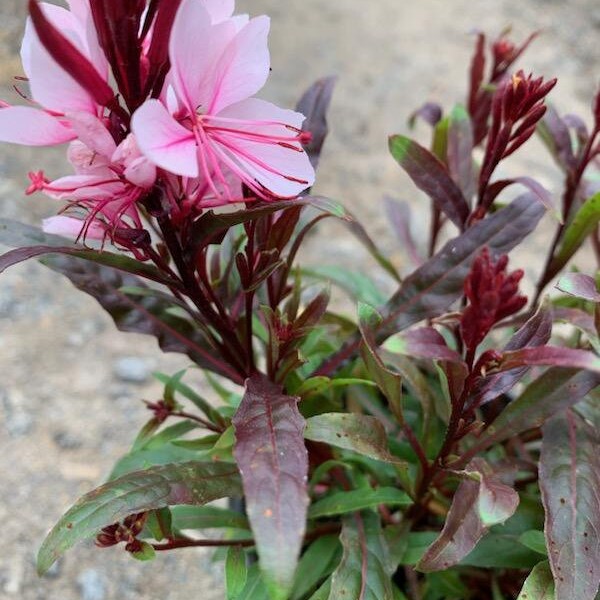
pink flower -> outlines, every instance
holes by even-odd
[[[75,170],[75,175],[63,177],[49,183],[42,172],[28,174],[32,183],[27,190],[28,194],[41,191],[56,199],[67,200],[71,208],[81,208],[85,210],[85,219],[60,220],[45,221],[44,228],[48,232],[48,227],[56,228],[58,223],[63,229],[61,234],[77,238],[81,236],[94,239],[108,235],[114,239],[114,232],[127,229],[142,230],[143,226],[136,205],[154,184],[156,179],[156,167],[141,155],[131,134],[117,147],[106,130],[95,128],[95,137],[90,130],[86,145],[81,140],[73,141],[69,147],[68,158]],[[80,226],[75,232],[75,220]]]
[[[78,82],[57,63],[41,42],[30,17],[27,21],[21,52],[23,67],[29,83],[33,104],[39,105],[42,109],[31,106],[11,106],[1,102],[0,117],[0,141],[37,146],[60,144],[74,139],[78,136],[81,119],[101,116],[102,110],[90,91]],[[69,0],[70,10],[46,3],[42,4],[44,15],[48,22],[63,34],[68,40],[91,64],[102,82],[108,81],[108,66],[95,34],[87,0]]]
[[[214,205],[242,200],[238,182],[242,182],[257,196],[266,200],[275,197],[295,197],[314,182],[314,171],[301,144],[306,139],[300,128],[305,117],[300,114],[251,97],[263,87],[269,74],[270,60],[267,45],[269,22],[267,16],[248,20],[245,16],[231,17],[233,2],[184,0],[179,8],[171,33],[169,49],[171,68],[160,100],[149,99],[133,114],[132,127],[142,152],[159,167],[176,175],[200,180],[199,187],[205,187],[209,195],[204,200]]]

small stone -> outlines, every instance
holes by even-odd
[[[77,583],[80,589],[82,600],[103,600],[106,596],[106,585],[101,575],[95,569],[86,569],[77,577]]]
[[[62,449],[69,450],[80,448],[82,444],[80,439],[79,439],[71,433],[67,431],[59,431],[54,434],[53,437],[54,442]]]
[[[11,437],[20,437],[25,435],[30,432],[33,426],[33,417],[18,403],[13,401],[7,391],[0,390],[0,408],[5,415],[4,420],[5,428]]]
[[[114,372],[118,379],[125,382],[140,384],[146,382],[150,375],[150,371],[148,363],[143,359],[136,357],[124,357],[117,360],[114,365]]]

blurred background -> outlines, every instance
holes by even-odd
[[[97,600],[222,598],[218,570],[207,553],[186,550],[163,555],[151,564],[133,563],[123,550],[96,550],[91,543],[76,546],[42,581],[35,575],[34,556],[47,530],[76,498],[101,482],[116,459],[125,452],[148,415],[140,400],[157,400],[161,390],[150,374],[157,369],[169,373],[188,364],[182,356],[160,354],[153,339],[119,333],[93,300],[73,290],[67,281],[31,261],[0,276],[0,596],[1,600]],[[262,96],[284,106],[293,106],[303,90],[320,76],[336,74],[339,78],[330,114],[331,133],[324,151],[316,191],[346,203],[401,268],[403,264],[402,250],[387,225],[380,201],[385,194],[412,202],[416,237],[424,236],[428,203],[411,186],[387,152],[387,135],[407,131],[406,117],[424,101],[439,101],[447,107],[464,100],[475,29],[495,35],[510,24],[516,41],[541,28],[542,34],[518,65],[539,75],[560,78],[550,98],[561,112],[575,112],[589,119],[589,105],[600,75],[600,5],[593,0],[421,0],[412,2],[395,0],[238,0],[238,11],[272,16],[271,45],[273,74]],[[0,145],[0,216],[37,224],[59,207],[40,196],[24,197],[28,170],[45,169],[51,177],[65,173],[64,149],[28,149]],[[0,7],[0,99],[20,103],[12,88],[13,76],[22,74],[18,53],[25,20],[26,0],[2,0]],[[329,222],[315,235],[302,261],[348,264],[375,271],[354,240],[339,227]],[[560,180],[553,164],[537,141],[505,164],[510,173],[534,175],[549,188]],[[546,246],[548,223],[511,263],[536,273],[538,252]],[[424,127],[415,133],[428,144],[428,130]],[[202,386],[199,374],[189,378]]]

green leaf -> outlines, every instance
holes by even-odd
[[[258,565],[252,565],[248,570],[247,577],[247,581],[245,586],[238,598],[238,600],[269,600],[268,592],[261,575]]]
[[[301,600],[312,590],[330,573],[340,553],[341,547],[337,536],[329,535],[317,538],[307,549],[300,559],[296,573],[295,582],[292,595],[290,600]]]
[[[249,530],[249,524],[247,518],[243,515],[234,511],[222,508],[211,506],[175,506],[171,508],[173,524],[173,528],[180,530],[184,530],[188,529],[192,530],[224,528],[240,529]]]
[[[353,512],[378,506],[384,504],[388,506],[408,506],[412,504],[411,498],[404,492],[398,489],[389,487],[382,487],[375,489],[360,489],[335,493],[315,502],[310,508],[308,514],[308,518],[319,518]]]
[[[538,553],[543,555],[547,555],[547,550],[545,541],[544,532],[536,530],[531,530],[526,532],[525,532],[520,536],[518,540],[521,544],[530,549]]]
[[[339,600],[343,598],[362,600],[394,600],[394,595],[391,580],[391,576],[395,567],[389,563],[388,557],[389,553],[380,525],[378,516],[371,512],[355,513],[355,514],[344,519],[342,532],[340,538],[343,548],[343,557],[338,567],[333,574],[332,579],[329,600]]]
[[[241,486],[237,470],[230,464],[191,462],[162,466],[129,474],[105,484],[86,494],[63,516],[43,542],[38,555],[37,567],[40,574],[44,574],[63,553],[77,542],[93,535],[102,528],[117,522],[129,515],[178,504],[203,504],[222,497],[241,495]]]
[[[243,591],[246,584],[248,573],[246,563],[246,555],[242,546],[231,546],[228,550],[225,565],[225,578],[227,594],[227,600],[237,600]]]
[[[181,381],[187,370],[183,370],[171,376],[158,372],[153,374],[156,379],[165,385],[165,394],[168,388],[170,393],[177,392],[189,400],[208,417],[211,421],[217,425],[222,426],[226,425],[226,421],[210,403],[198,394],[190,387]]]
[[[476,546],[466,557],[461,560],[460,565],[477,567],[489,569],[504,568],[518,569],[531,568],[540,561],[540,554],[525,547],[518,543],[519,536],[510,534],[493,533],[489,533],[480,540]]]
[[[551,278],[558,273],[577,251],[581,247],[587,236],[595,230],[600,220],[600,192],[585,201],[583,205],[581,206],[564,232],[560,246],[550,265],[548,277]]]
[[[359,301],[374,305],[379,305],[385,303],[386,297],[369,277],[358,271],[353,271],[336,266],[322,265],[313,267],[300,269],[301,275],[306,278],[310,278],[318,280],[331,282],[347,293],[352,300]]]
[[[375,417],[363,415],[342,413],[326,413],[308,418],[304,435],[307,440],[326,443],[339,448],[353,451],[371,458],[404,466],[403,462],[391,455],[388,449],[386,432],[380,421]]]
[[[359,303],[358,310],[359,328],[365,344],[361,349],[361,355],[369,374],[373,379],[389,403],[391,410],[401,426],[405,424],[402,399],[402,377],[386,367],[379,353],[375,336],[375,330],[382,323],[382,318],[374,308],[364,303]]]
[[[555,588],[551,570],[548,561],[544,561],[535,566],[527,578],[519,595],[517,600],[556,600]],[[570,597],[574,600],[576,597]]]
[[[152,545],[146,542],[141,542],[141,546],[140,550],[131,553],[131,556],[136,560],[144,562],[153,560],[156,556],[156,553]]]

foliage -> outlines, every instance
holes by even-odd
[[[340,203],[309,194],[310,177],[281,176],[295,186],[291,199],[279,191],[287,185],[254,146],[269,142],[273,156],[283,150],[303,156],[303,172],[316,168],[328,131],[327,114],[335,79],[322,79],[306,92],[297,108],[307,115],[302,131],[289,122],[287,138],[267,118],[239,123],[237,118],[202,114],[198,125],[222,150],[200,137],[191,168],[204,168],[195,184],[160,152],[146,148],[135,164],[155,175],[149,184],[134,183],[130,164],[111,158],[121,187],[99,202],[100,184],[73,189],[68,208],[77,210],[75,240],[45,232],[7,220],[0,221],[0,242],[16,248],[0,257],[0,271],[34,256],[99,302],[120,330],[152,335],[163,350],[181,352],[205,373],[215,397],[206,399],[185,382],[186,371],[157,377],[164,385],[164,396],[147,403],[151,416],[105,484],[82,497],[61,519],[43,543],[37,564],[41,574],[76,541],[95,536],[99,548],[119,545],[138,560],[161,560],[160,552],[195,546],[224,547],[226,598],[256,600],[518,598],[595,600],[600,580],[600,464],[597,451],[600,435],[600,295],[597,276],[578,272],[574,262],[588,246],[600,266],[599,201],[595,160],[600,152],[600,95],[596,98],[591,131],[578,119],[562,117],[545,103],[554,83],[513,68],[535,36],[516,46],[504,34],[490,43],[479,33],[470,72],[466,106],[456,105],[449,113],[429,102],[410,118],[432,129],[430,148],[400,133],[389,138],[390,153],[426,198],[432,216],[429,240],[415,242],[407,204],[386,198],[386,209],[398,240],[414,269],[403,277],[362,226]],[[169,42],[172,29],[186,33],[181,16],[191,2],[90,1],[101,59],[62,34],[36,2],[30,2],[38,52],[46,52],[60,70],[74,78],[98,110],[93,119],[50,110],[38,116],[51,139],[93,146],[109,131],[108,147],[127,143],[144,113],[158,109],[164,84],[182,90],[180,55]],[[339,219],[371,255],[395,290],[388,298],[369,275],[329,264],[299,268],[296,257],[308,234],[325,218]],[[526,145],[537,130],[565,179],[560,200],[529,176],[501,179],[497,173],[503,161]],[[509,268],[508,253],[528,239],[548,211],[555,229],[529,299],[519,289],[524,270]],[[338,286],[357,303],[356,320],[331,308],[329,285]],[[58,185],[32,173],[32,190],[57,194]],[[168,113],[171,134],[184,135],[186,120]],[[230,17],[215,24],[203,13],[206,40]],[[0,136],[10,137],[4,117],[11,107],[0,109]],[[97,68],[111,68],[118,94]],[[228,47],[222,55],[237,69],[235,51]],[[230,497],[229,509],[206,503]],[[547,287],[559,278],[556,293],[545,298]],[[238,177],[235,196],[226,168]],[[507,191],[513,184],[526,189],[516,197]],[[236,146],[220,137],[224,131],[236,137]]]

